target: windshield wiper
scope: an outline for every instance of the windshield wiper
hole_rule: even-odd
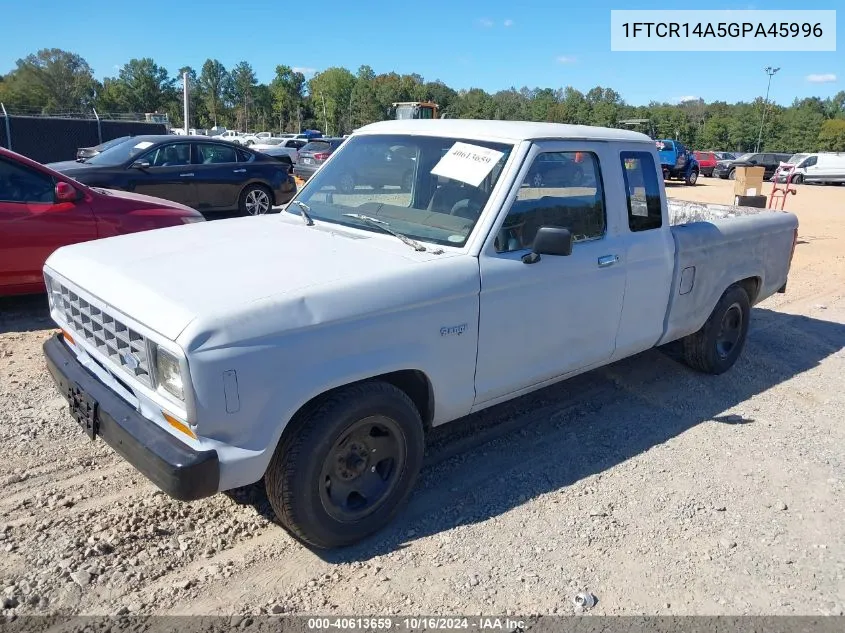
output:
[[[389,224],[382,220],[366,215],[355,213],[345,213],[344,216],[354,218],[362,221],[370,225],[380,229],[398,238],[404,243],[418,251],[422,252],[428,250],[425,246],[419,242],[409,237],[390,228]],[[444,252],[440,249],[431,252],[438,254]]]
[[[300,208],[300,214],[305,221],[308,226],[314,225],[313,221],[309,214],[310,210],[311,210],[309,206],[299,200],[295,200],[290,203],[295,204]]]

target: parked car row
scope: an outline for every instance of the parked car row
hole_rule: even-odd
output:
[[[244,215],[263,215],[291,200],[297,191],[290,156],[275,157],[205,136],[144,135],[118,138],[93,148],[81,148],[75,160],[42,165],[16,153],[0,148],[0,295],[19,294],[44,291],[42,266],[52,251],[64,245],[133,232],[203,221],[205,213],[237,211]]]
[[[9,150],[0,148],[0,296],[44,292],[44,282],[42,269],[47,257],[58,247],[79,242],[148,230],[205,221],[203,215],[186,205],[133,192],[94,188]]]

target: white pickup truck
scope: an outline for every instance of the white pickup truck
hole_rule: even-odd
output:
[[[224,220],[105,239],[58,249],[44,266],[52,317],[62,330],[44,344],[47,365],[75,417],[92,439],[100,437],[174,499],[193,500],[265,479],[267,494],[280,522],[300,540],[322,549],[354,543],[388,523],[411,493],[423,461],[426,430],[643,350],[681,339],[687,362],[696,370],[717,374],[733,366],[745,342],[751,306],[785,288],[797,234],[796,215],[762,210],[667,203],[655,143],[644,135],[621,130],[539,123],[454,120],[409,120],[377,123],[358,130],[335,152],[281,213],[265,217]]]

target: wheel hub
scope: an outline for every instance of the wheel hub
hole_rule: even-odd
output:
[[[353,480],[362,474],[366,469],[368,462],[368,452],[367,447],[355,442],[353,442],[336,454],[336,474],[342,479],[346,481]]]

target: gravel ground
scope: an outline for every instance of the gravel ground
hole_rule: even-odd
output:
[[[0,585],[2,613],[161,614],[521,614],[572,613],[575,593],[588,590],[598,598],[594,614],[842,614],[845,607],[845,458],[845,395],[842,384],[845,366],[845,187],[804,187],[786,203],[801,219],[800,239],[787,294],[773,297],[754,309],[748,346],[735,368],[721,377],[702,376],[673,361],[670,353],[651,351],[433,431],[426,466],[410,505],[388,529],[354,548],[329,553],[306,550],[275,524],[260,484],[190,504],[171,501],[100,442],[89,442],[68,415],[42,364],[40,345],[53,331],[41,297],[0,301],[0,407],[8,413],[0,430]],[[731,183],[703,179],[698,187],[669,187],[674,197],[729,203]]]

